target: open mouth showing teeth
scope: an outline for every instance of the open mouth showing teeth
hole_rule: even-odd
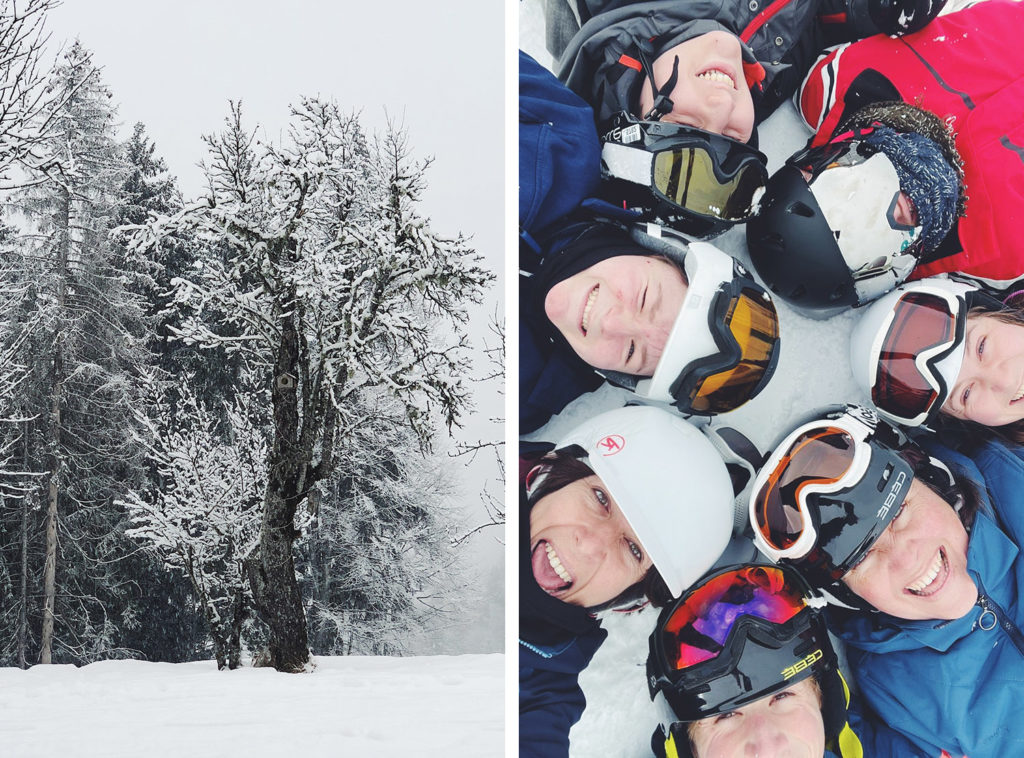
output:
[[[940,548],[928,569],[917,580],[906,587],[907,592],[919,596],[929,596],[940,589],[948,573],[948,565],[943,548]]]
[[[561,562],[554,547],[549,543],[543,540],[534,547],[531,558],[534,577],[541,589],[552,595],[557,595],[571,588],[573,584],[573,579],[571,575]]]
[[[727,84],[732,88],[735,89],[735,82],[732,76],[718,69],[711,69],[701,73],[696,77],[699,79]]]
[[[1023,382],[1015,395],[1011,400],[1011,404],[1020,401],[1024,396],[1024,384]]]
[[[581,319],[580,327],[583,334],[585,337],[589,329],[589,319],[591,310],[595,302],[600,284],[595,286],[588,295],[586,300]]]

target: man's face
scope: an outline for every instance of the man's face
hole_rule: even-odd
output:
[[[547,317],[565,338],[572,349],[588,364],[596,368],[652,377],[687,291],[680,271],[672,264],[660,258],[635,255],[609,257],[556,284],[546,295],[544,306]]]
[[[663,117],[663,121],[687,125],[745,142],[751,138],[754,122],[754,111],[752,99],[744,77],[742,62],[742,48],[738,37],[725,31],[713,31],[688,40],[662,53],[652,65],[655,82],[658,88],[664,86],[671,76],[675,60],[679,60],[676,85],[669,96],[673,102],[673,111]],[[641,89],[639,117],[643,117],[653,106],[653,90],[648,78]]]
[[[942,411],[957,418],[969,420],[987,426],[1000,426],[1024,419],[1024,327],[989,315],[969,315],[966,323],[964,358],[956,380],[942,407]]]
[[[813,678],[807,678],[788,688],[765,697],[739,709],[700,720],[693,725],[690,732],[696,758],[732,758],[736,756],[760,756],[764,758],[819,758],[823,755],[825,746],[824,726],[819,692]]]
[[[949,620],[959,618],[968,613],[977,600],[978,590],[967,571],[968,534],[953,508],[932,490],[915,479],[899,512],[860,562],[843,577],[843,582],[855,593],[878,609],[895,617],[910,620],[933,619]]]

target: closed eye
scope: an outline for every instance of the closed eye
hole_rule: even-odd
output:
[[[632,358],[635,352],[635,341],[631,341],[625,362],[627,365]]]
[[[795,695],[791,690],[784,690],[774,694],[770,702],[775,703],[786,698]]]

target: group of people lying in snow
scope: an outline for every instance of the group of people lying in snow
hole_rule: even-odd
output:
[[[662,756],[804,755],[1001,756],[1024,754],[1024,729],[1011,711],[1024,692],[1024,557],[1024,297],[1017,281],[1024,276],[1024,137],[1024,2],[988,0],[943,14],[943,0],[650,0],[547,0],[547,32],[557,76],[520,52],[520,432],[535,432],[579,397],[607,381],[628,391],[634,403],[592,417],[550,443],[524,442],[520,452],[520,754],[567,756],[570,730],[586,704],[577,679],[605,638],[600,611],[660,606],[646,666],[649,693],[671,716],[653,725],[652,750]],[[754,399],[771,381],[781,350],[778,301],[816,319],[854,311],[849,370],[864,396],[792,421],[765,456],[744,447],[748,477],[703,424]],[[757,126],[790,97],[813,136],[773,174],[758,146]],[[742,223],[752,272],[708,241]],[[843,642],[849,677],[844,679],[829,633]]]

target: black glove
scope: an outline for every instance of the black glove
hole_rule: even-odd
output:
[[[939,14],[947,0],[868,0],[868,11],[871,19],[882,33],[889,34],[902,35],[918,31]]]

